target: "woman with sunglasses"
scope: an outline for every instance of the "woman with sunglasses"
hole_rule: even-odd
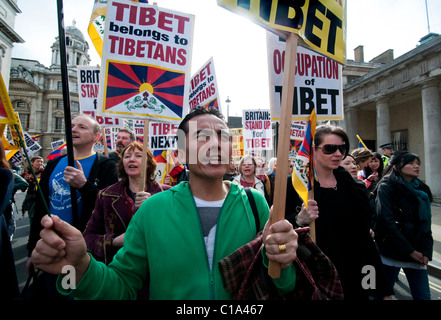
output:
[[[347,154],[349,149],[349,140],[347,135],[341,128],[328,125],[321,125],[316,128],[314,143],[315,166],[317,178],[314,184],[314,200],[308,200],[308,209],[306,209],[293,187],[290,176],[288,180],[286,211],[286,217],[290,222],[299,227],[307,226],[315,219],[316,243],[334,264],[339,274],[346,300],[366,300],[371,296],[388,297],[394,292],[386,291],[385,276],[380,257],[369,231],[370,227],[369,222],[371,212],[365,186],[350,175],[340,164]],[[374,271],[375,276],[369,275],[366,266]],[[370,278],[370,285],[366,285]]]
[[[431,225],[431,203],[433,199],[430,188],[418,178],[420,170],[420,158],[415,154],[404,151],[397,151],[392,155],[383,177],[378,184],[376,191],[376,238],[383,263],[387,272],[391,287],[393,287],[401,267],[404,271],[414,300],[430,300],[430,292],[427,268],[428,261],[432,260],[433,244]]]

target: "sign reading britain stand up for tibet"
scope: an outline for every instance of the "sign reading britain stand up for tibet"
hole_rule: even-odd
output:
[[[273,147],[271,118],[269,110],[243,110],[243,134],[244,152],[246,153],[261,150],[271,150]]]
[[[179,122],[187,112],[192,47],[193,41],[194,16],[162,8],[152,5],[123,0],[113,0],[108,2],[107,8],[100,85],[100,114],[125,118],[150,119],[171,122]]]
[[[292,110],[292,120],[298,120],[308,118],[312,110],[315,108],[318,120],[327,120],[331,119],[338,120],[343,119],[343,97],[342,74],[342,65],[331,59],[321,54],[298,45],[297,51],[294,98]],[[282,91],[284,71],[285,51],[286,44],[285,40],[270,32],[267,32],[268,64],[270,83],[270,100],[272,121],[280,121]]]
[[[85,114],[87,114],[96,119],[99,124],[104,127],[121,127],[123,123],[118,117],[97,116],[97,110],[99,90],[99,79],[100,71],[99,67],[87,66],[77,66],[77,71],[79,91],[79,97],[80,111]]]

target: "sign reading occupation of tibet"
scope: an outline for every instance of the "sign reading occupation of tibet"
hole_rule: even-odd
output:
[[[194,16],[146,4],[123,0],[113,0],[108,2],[107,8],[102,60],[100,97],[99,101],[100,113],[104,115],[169,121],[180,121],[187,110],[189,88],[191,56],[193,39]]]
[[[273,145],[272,140],[272,129],[270,111],[268,110],[243,110],[243,134],[244,152],[247,153],[252,151],[263,150],[271,150]]]
[[[104,116],[97,116],[97,107],[98,103],[100,70],[98,67],[88,66],[77,66],[77,70],[79,91],[79,97],[80,109],[82,113],[90,115],[97,120],[99,124],[105,127],[109,127],[113,126],[118,127],[122,126],[122,122],[119,118]]]
[[[207,63],[200,69],[196,73],[192,78],[190,82],[189,107],[190,111],[199,106],[204,106],[213,107],[219,110],[219,92],[217,84],[214,65],[212,56]]]
[[[218,4],[236,13],[244,15],[251,18],[264,27],[283,36],[288,32],[298,34],[307,45],[342,64],[345,64],[345,43],[346,31],[345,22],[346,0],[234,0],[218,0]]]
[[[295,83],[292,116],[293,120],[304,119],[308,117],[314,107],[315,108],[318,120],[333,119],[343,119],[343,99],[342,76],[342,66],[329,58],[306,48],[298,46],[297,51]],[[268,60],[270,83],[271,117],[274,122],[280,120],[282,90],[284,69],[285,51],[286,42],[275,34],[267,32]]]

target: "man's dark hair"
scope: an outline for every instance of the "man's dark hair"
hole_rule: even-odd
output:
[[[189,129],[188,128],[187,123],[193,118],[197,116],[207,114],[211,114],[217,117],[222,120],[226,123],[225,119],[221,112],[218,109],[210,107],[208,108],[201,106],[197,106],[199,107],[194,108],[191,112],[187,114],[181,122],[177,130],[181,130],[187,134]]]
[[[185,137],[188,133],[189,129],[188,122],[193,118],[200,115],[213,115],[219,118],[220,119],[228,126],[223,115],[222,114],[218,109],[210,107],[208,108],[202,106],[198,106],[188,113],[184,118],[179,125],[177,133],[177,140],[178,148],[185,149],[185,140],[181,143],[179,138],[180,136],[179,132],[184,133],[183,137]]]
[[[125,132],[129,134],[130,136],[131,143],[132,142],[136,140],[136,137],[134,133],[131,129],[123,127],[123,128],[120,129],[119,132]]]

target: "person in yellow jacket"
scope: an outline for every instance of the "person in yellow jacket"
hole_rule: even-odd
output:
[[[383,168],[386,168],[388,164],[392,154],[394,152],[392,143],[388,143],[381,145],[380,148],[383,154],[382,158],[383,164]]]
[[[231,137],[223,117],[216,109],[196,108],[181,121],[178,131],[178,142],[179,154],[186,163],[191,174],[189,179],[164,192],[156,194],[146,200],[132,219],[126,233],[123,246],[118,252],[109,266],[94,260],[87,252],[84,240],[80,232],[55,216],[42,218],[43,229],[40,241],[33,252],[32,259],[36,267],[58,275],[66,265],[73,266],[75,271],[75,289],[71,290],[62,275],[58,280],[58,291],[83,299],[133,299],[144,281],[148,279],[150,299],[230,299],[230,295],[223,286],[218,265],[218,261],[254,239],[257,233],[253,212],[243,187],[222,179],[232,153]],[[270,211],[262,194],[252,189],[258,214],[264,247],[261,264],[265,266],[270,260],[279,263],[282,269],[280,278],[271,280],[281,294],[292,291],[296,283],[296,270],[292,263],[296,257],[298,236],[289,222],[284,220],[271,224],[267,222]]]

